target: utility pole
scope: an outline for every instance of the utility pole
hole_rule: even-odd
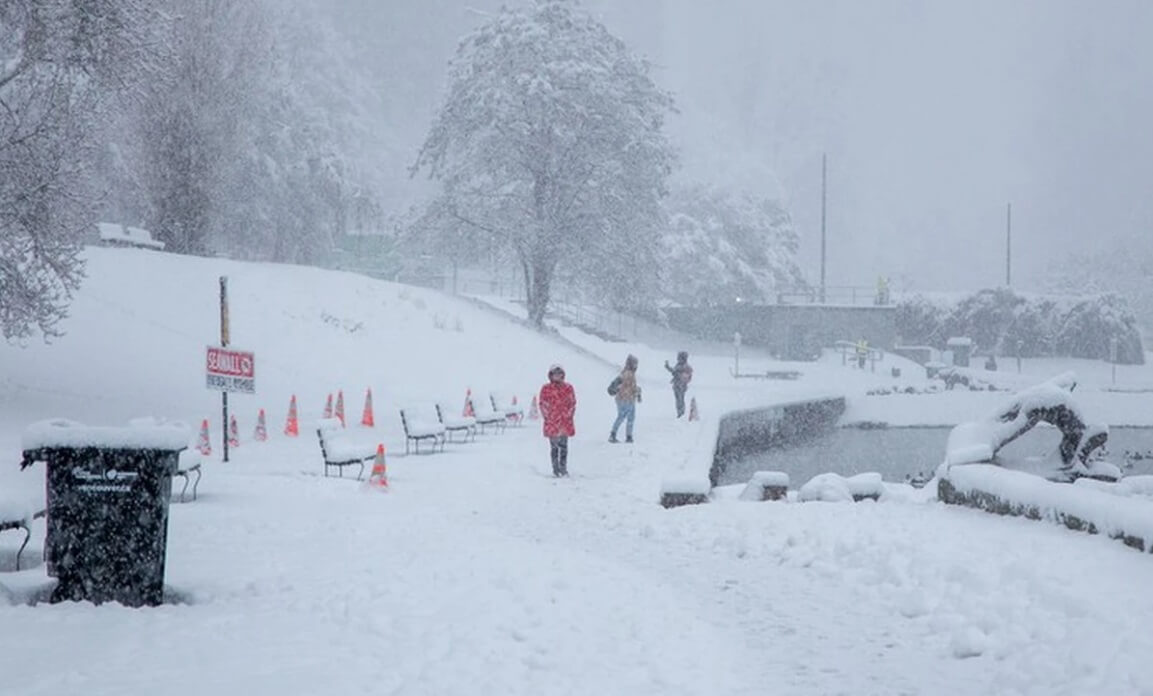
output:
[[[820,291],[819,295],[820,303],[824,304],[826,300],[826,215],[827,193],[827,156],[824,152],[822,155],[822,177],[821,200],[821,236],[820,259]]]
[[[1006,287],[1011,287],[1011,254],[1012,230],[1011,226],[1012,218],[1012,208],[1011,203],[1007,204],[1006,239]]]

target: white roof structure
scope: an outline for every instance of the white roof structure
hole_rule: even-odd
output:
[[[97,223],[101,242],[107,245],[130,246],[162,250],[166,247],[164,243],[153,239],[150,233],[144,229],[113,223]]]

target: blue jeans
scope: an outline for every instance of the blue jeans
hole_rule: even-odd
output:
[[[626,430],[626,439],[632,439],[633,435],[633,429],[635,418],[636,408],[634,402],[617,402],[618,414],[616,419],[612,427],[611,436],[614,440],[620,424],[627,419]]]

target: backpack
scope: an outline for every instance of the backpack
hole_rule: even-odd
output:
[[[612,396],[616,396],[620,389],[622,378],[618,375],[612,380],[608,386],[607,391],[608,395]]]

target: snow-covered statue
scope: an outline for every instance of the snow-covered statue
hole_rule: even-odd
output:
[[[1120,469],[1095,456],[1108,440],[1108,426],[1087,423],[1072,393],[1077,384],[1075,375],[1071,372],[1062,374],[1038,385],[1018,392],[1004,405],[984,420],[960,424],[951,431],[947,446],[946,464],[995,463],[1016,468],[1030,468],[1018,466],[1029,462],[1010,462],[998,457],[998,453],[1006,446],[1042,422],[1050,423],[1061,432],[1061,440],[1055,453],[1059,459],[1055,471],[1050,462],[1042,461],[1040,468],[1049,470],[1050,477],[1068,480],[1085,477],[1115,480],[1120,479]]]

